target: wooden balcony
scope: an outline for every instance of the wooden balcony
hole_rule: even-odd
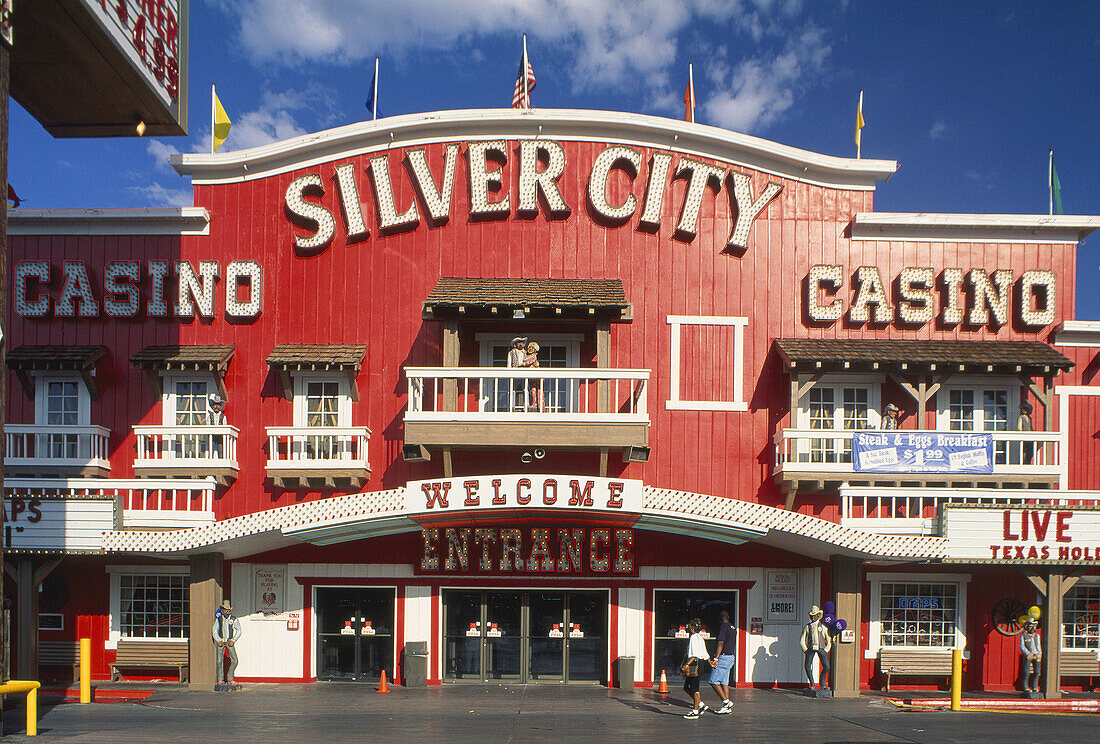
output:
[[[138,478],[214,478],[217,483],[225,485],[235,480],[238,473],[236,449],[239,432],[234,426],[222,425],[218,426],[135,426],[134,431],[137,439],[134,472]]]
[[[1100,491],[1070,491],[1034,489],[990,488],[943,488],[937,487],[915,488],[840,487],[840,524],[881,534],[940,536],[941,528],[942,507],[946,504],[998,505],[1007,508],[1056,508],[1100,505]]]
[[[1058,484],[1061,464],[1060,433],[1052,431],[1010,431],[972,432],[978,434],[991,434],[993,442],[993,473],[925,472],[857,472],[852,461],[852,443],[854,432],[850,430],[784,429],[775,435],[776,458],[774,472],[775,480],[788,495],[788,505],[794,493],[837,489],[843,485],[903,487],[935,486],[1013,488],[1052,488]],[[965,432],[923,431],[905,429],[895,433],[910,435],[960,434]]]
[[[408,381],[408,405],[405,417],[405,444],[444,449],[505,448],[605,449],[647,448],[649,424],[647,395],[650,371],[595,368],[550,368],[528,369],[477,367],[469,368],[405,368]]]
[[[30,477],[70,476],[77,477],[106,477],[110,471],[108,446],[110,430],[100,426],[46,426],[10,424],[4,426],[6,444],[4,459],[4,470],[8,475]]]
[[[369,478],[368,444],[371,432],[367,427],[268,427],[268,458],[266,467],[267,475],[279,488],[339,488],[345,490],[358,490]]]

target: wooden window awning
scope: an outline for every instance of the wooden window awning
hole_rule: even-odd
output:
[[[129,361],[136,367],[145,371],[147,377],[155,393],[159,398],[163,394],[160,376],[160,371],[208,371],[213,375],[220,394],[223,398],[228,398],[224,382],[224,375],[235,350],[235,345],[167,345],[165,346],[148,346],[132,356]]]
[[[776,339],[775,344],[778,353],[788,369],[803,372],[844,372],[889,371],[998,374],[1051,376],[1075,366],[1070,359],[1043,343],[1031,341],[967,341],[860,339]]]
[[[6,364],[15,374],[28,398],[33,401],[35,392],[33,381],[28,373],[35,370],[68,371],[78,372],[86,385],[92,400],[98,400],[98,391],[95,380],[95,367],[108,351],[107,346],[22,345],[7,352]]]
[[[622,281],[617,279],[510,279],[445,277],[440,279],[423,304],[423,319],[428,320],[450,318],[541,319],[598,319],[614,322],[631,322],[632,306],[626,299]]]
[[[367,347],[363,345],[325,345],[303,344],[283,344],[275,347],[266,360],[269,367],[278,373],[283,387],[285,397],[289,400],[293,400],[293,385],[290,373],[294,371],[333,371],[342,373],[347,375],[351,400],[358,401],[356,378],[361,368]]]

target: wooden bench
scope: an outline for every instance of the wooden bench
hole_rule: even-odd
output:
[[[121,669],[158,669],[177,668],[179,682],[187,682],[189,677],[189,642],[148,641],[123,639],[118,642],[115,661],[110,665],[111,681],[119,681],[122,676]]]
[[[1100,676],[1100,662],[1097,650],[1062,650],[1060,654],[1061,676],[1080,676],[1090,678],[1090,683],[1085,688],[1091,688],[1091,678]]]
[[[39,641],[38,648],[38,666],[63,666],[72,668],[74,681],[79,678],[80,662],[80,641]]]
[[[890,690],[891,676],[952,676],[952,655],[950,650],[881,648],[879,652],[880,669],[886,678],[886,691]]]

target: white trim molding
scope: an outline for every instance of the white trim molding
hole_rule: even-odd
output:
[[[723,411],[743,412],[748,410],[748,405],[744,398],[744,332],[748,322],[748,317],[718,316],[689,316],[669,315],[666,322],[671,326],[670,377],[669,399],[665,403],[666,410]],[[734,330],[734,347],[733,376],[734,400],[724,401],[711,401],[683,400],[680,396],[681,331],[683,325],[702,326],[732,326]]]
[[[1059,346],[1092,347],[1100,347],[1100,321],[1074,320],[1066,320],[1055,326],[1053,344]]]
[[[894,241],[996,243],[1063,243],[1076,244],[1100,227],[1100,216],[1050,215],[894,213],[878,213],[857,213],[850,224],[850,237],[854,240],[879,241]]]
[[[179,208],[87,209],[55,209],[41,210],[17,209],[9,212],[8,225],[8,236],[41,235],[209,235],[210,214],[204,207],[184,207]]]
[[[604,142],[645,147],[713,159],[805,183],[858,191],[873,191],[876,183],[888,180],[897,169],[897,161],[843,158],[819,154],[719,128],[672,119],[631,113],[568,109],[502,109],[457,110],[404,115],[357,123],[249,149],[213,155],[188,153],[170,156],[169,162],[182,175],[191,175],[193,184],[233,183],[271,176],[357,155],[434,143],[474,140],[554,139],[564,141]]]
[[[1061,453],[1069,453],[1069,410],[1070,396],[1100,396],[1100,387],[1084,386],[1063,386],[1054,386],[1054,394],[1058,399],[1058,424],[1060,441],[1059,446]],[[1069,457],[1063,454],[1060,465],[1059,481],[1058,490],[1064,490],[1068,488]]]

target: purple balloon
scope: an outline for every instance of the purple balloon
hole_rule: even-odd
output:
[[[823,605],[823,610],[826,615],[832,615],[835,611],[835,604],[831,601],[826,601]]]
[[[827,627],[829,627],[833,625],[836,619],[833,615],[827,614],[822,618],[821,623]]]
[[[847,629],[847,624],[845,620],[839,618],[835,620],[834,626],[838,632]]]

